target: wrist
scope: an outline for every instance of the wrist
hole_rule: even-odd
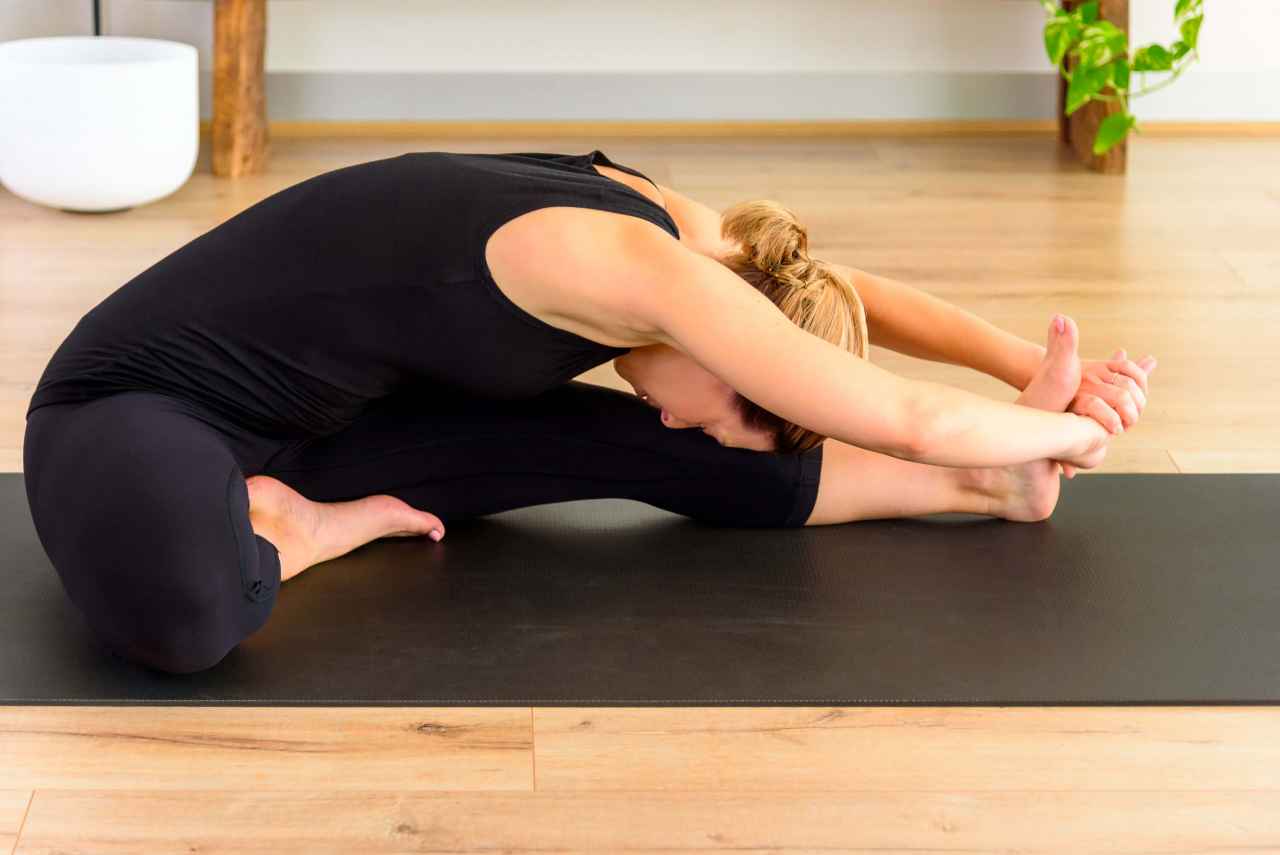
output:
[[[1070,420],[1067,432],[1069,438],[1069,443],[1064,453],[1063,457],[1076,457],[1081,456],[1089,452],[1096,441],[1096,430],[1091,426],[1097,426],[1100,430],[1100,425],[1091,417],[1069,412],[1065,412],[1060,414]]]

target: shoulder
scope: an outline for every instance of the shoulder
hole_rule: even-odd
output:
[[[493,277],[505,293],[528,311],[554,324],[576,326],[579,333],[620,346],[640,346],[647,343],[645,317],[667,270],[667,276],[683,255],[693,255],[665,229],[643,218],[599,209],[556,206],[530,211],[502,225],[490,238],[484,250],[486,263]]]

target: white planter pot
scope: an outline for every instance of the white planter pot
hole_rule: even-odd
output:
[[[177,190],[193,173],[199,142],[197,48],[186,43],[146,38],[73,36],[15,40],[0,44],[0,181],[13,193],[32,202],[73,211],[115,211],[155,201]]]

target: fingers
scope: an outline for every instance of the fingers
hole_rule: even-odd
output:
[[[1136,405],[1139,415],[1145,406],[1147,401],[1147,393],[1132,376],[1120,373],[1115,374],[1115,383],[1123,385]]]
[[[1090,412],[1103,426],[1108,428],[1112,433],[1117,435],[1123,432],[1124,424],[1121,415],[1103,399],[1095,396],[1090,403]]]
[[[1090,383],[1089,388],[1092,393],[1106,402],[1121,418],[1125,428],[1130,427],[1137,422],[1145,401],[1140,389],[1133,384],[1127,388],[1115,384],[1122,381],[1134,384],[1134,380],[1116,374],[1117,379],[1110,383]]]
[[[1148,392],[1148,372],[1131,360],[1123,359],[1112,359],[1106,364],[1115,372],[1133,381],[1143,394],[1145,402],[1145,396]]]
[[[1096,395],[1090,394],[1078,395],[1073,402],[1071,411],[1083,416],[1088,416],[1092,418],[1111,434],[1115,435],[1123,432],[1123,423],[1119,414],[1104,400]]]

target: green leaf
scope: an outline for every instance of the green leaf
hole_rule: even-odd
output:
[[[1181,58],[1191,51],[1191,47],[1181,40],[1177,40],[1171,45],[1172,51],[1172,57],[1175,61]]]
[[[1110,65],[1102,68],[1087,68],[1081,67],[1074,70],[1066,94],[1065,114],[1070,115],[1090,100],[1091,96],[1097,93],[1107,84]]]
[[[1114,60],[1113,67],[1112,84],[1117,91],[1127,91],[1130,85],[1130,67],[1128,59],[1121,55]]]
[[[1132,66],[1133,71],[1166,71],[1171,69],[1173,58],[1163,46],[1156,44],[1152,44],[1138,49],[1135,53]]]
[[[1086,24],[1092,23],[1098,19],[1098,15],[1099,5],[1098,0],[1091,0],[1079,6],[1077,12],[1082,22]]]
[[[1136,118],[1129,113],[1115,113],[1106,117],[1100,125],[1092,149],[1094,155],[1103,155],[1127,136],[1129,129],[1136,123]]]
[[[1072,39],[1070,28],[1060,21],[1056,20],[1050,22],[1045,26],[1044,37],[1046,52],[1050,61],[1056,66],[1060,65],[1064,56],[1071,45]]]
[[[1128,36],[1124,31],[1114,28],[1107,36],[1107,43],[1113,53],[1119,55],[1128,57]]]
[[[1175,21],[1187,12],[1193,0],[1177,0],[1174,12]]]
[[[1123,54],[1127,55],[1127,35],[1109,22],[1101,21],[1096,24],[1085,27],[1082,32],[1081,48],[1080,52],[1083,63],[1091,65],[1100,65],[1110,61],[1116,55]]]
[[[1110,49],[1105,43],[1097,41],[1091,42],[1081,42],[1078,57],[1081,65],[1087,67],[1099,67],[1109,62],[1112,56]]]
[[[1203,18],[1203,14],[1189,19],[1183,22],[1180,27],[1180,32],[1183,39],[1192,50],[1196,47],[1199,32]]]
[[[1103,19],[1090,24],[1085,27],[1082,34],[1087,37],[1094,36],[1100,36],[1110,40],[1117,36],[1123,36],[1123,31],[1110,21]]]

